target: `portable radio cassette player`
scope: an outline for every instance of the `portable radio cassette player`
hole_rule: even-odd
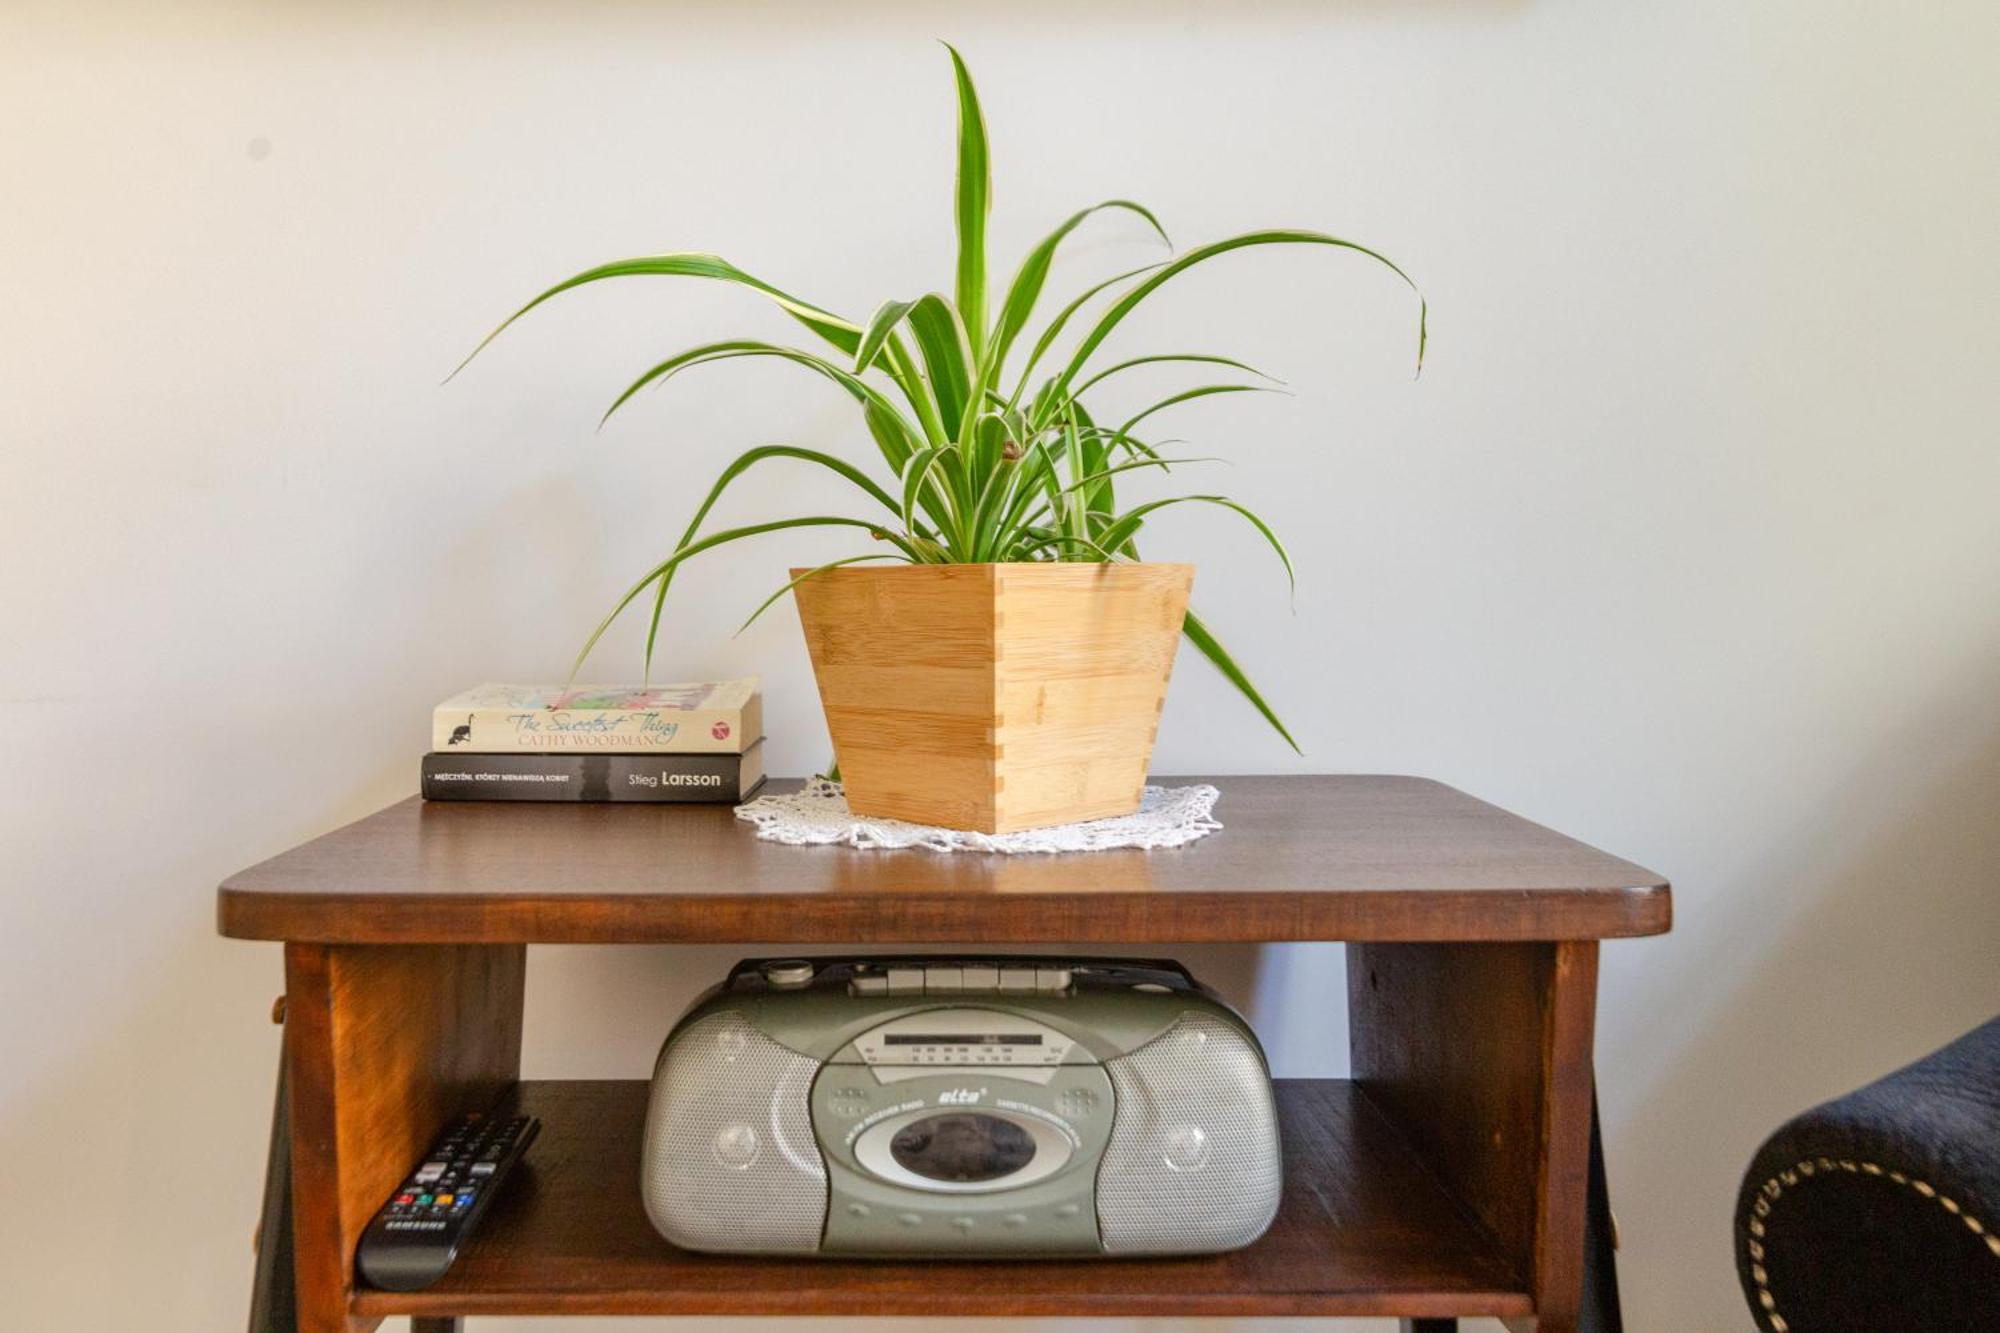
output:
[[[682,1018],[664,1044],[652,1082],[641,1171],[644,1202],[653,1224],[676,1246],[709,1252],[998,1257],[1206,1253],[1243,1247],[1264,1233],[1280,1202],[1280,1153],[1271,1087],[1262,1051],[1245,1021],[1175,963],[1132,960],[884,957],[745,961]]]

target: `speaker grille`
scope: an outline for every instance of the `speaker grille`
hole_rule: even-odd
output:
[[[1103,1246],[1110,1253],[1190,1253],[1237,1249],[1260,1237],[1276,1213],[1282,1185],[1277,1125],[1268,1076],[1260,1054],[1237,1028],[1211,1015],[1190,1011],[1162,1035],[1130,1055],[1106,1062],[1116,1098],[1113,1129],[1097,1179],[1097,1205]]]
[[[737,1013],[722,1011],[696,1020],[669,1041],[656,1070],[649,1103],[642,1167],[642,1192],[649,1217],[667,1239],[686,1249],[748,1253],[810,1252],[818,1250],[826,1213],[827,1176],[810,1124],[809,1093],[819,1062],[795,1053],[759,1033]]]

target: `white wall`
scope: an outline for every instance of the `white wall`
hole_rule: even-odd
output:
[[[588,262],[654,249],[709,248],[843,312],[949,281],[950,99],[938,34],[961,42],[984,88],[997,156],[996,246],[1011,256],[1076,204],[1116,193],[1147,200],[1190,242],[1265,223],[1325,227],[1380,244],[1422,277],[1436,305],[1430,368],[1411,382],[1409,302],[1380,272],[1323,254],[1245,254],[1168,290],[1120,347],[1231,350],[1291,380],[1296,398],[1223,399],[1185,409],[1178,432],[1241,463],[1213,482],[1261,508],[1289,538],[1304,576],[1293,616],[1267,553],[1217,516],[1163,521],[1155,552],[1200,560],[1199,594],[1307,743],[1295,760],[1193,659],[1175,681],[1158,771],[1401,771],[1434,775],[1671,874],[1677,932],[1607,949],[1599,1054],[1633,1328],[1744,1328],[1727,1236],[1734,1179],[1762,1134],[1788,1113],[1920,1053],[2000,1008],[2000,542],[1995,542],[1999,155],[1993,6],[1493,0],[1196,6],[1016,3],[950,17],[921,4],[363,6],[319,3],[11,6],[0,14],[0,599],[0,703],[12,749],[0,802],[0,1302],[12,1327],[214,1329],[241,1319],[276,1036],[263,1016],[280,983],[277,950],[214,938],[211,888],[225,873],[411,792],[431,702],[480,678],[555,677],[594,618],[683,522],[692,492],[733,450],[777,439],[869,452],[842,400],[818,382],[747,364],[689,376],[595,437],[595,412],[647,359],[712,336],[787,333],[783,319],[728,291],[661,282],[579,294],[528,321],[448,389],[437,380],[510,304]],[[728,635],[785,567],[840,543],[776,540],[715,561],[681,584],[665,657],[673,674],[762,672],[780,770],[817,764],[826,747],[794,619]],[[640,1072],[689,985],[659,950],[535,958],[528,1057],[534,1071]],[[1339,1071],[1337,952],[1199,953],[1254,1007],[1282,1072]],[[1060,264],[1065,287],[1147,254],[1134,229],[1107,221]],[[775,470],[727,511],[762,516],[821,500],[810,477]],[[618,674],[636,664],[629,633],[603,659]]]

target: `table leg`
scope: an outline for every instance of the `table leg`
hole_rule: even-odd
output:
[[[1583,1298],[1579,1325],[1580,1333],[1623,1333],[1622,1314],[1616,1271],[1616,1239],[1608,1201],[1608,1186],[1596,1095],[1593,1089],[1591,1114],[1588,1194],[1586,1202],[1586,1248],[1583,1271]]]
[[[291,1193],[290,1092],[282,1041],[261,1211],[257,1235],[256,1259],[248,1328],[249,1333],[296,1333],[297,1325]]]

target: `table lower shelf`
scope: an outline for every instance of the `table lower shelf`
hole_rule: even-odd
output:
[[[638,1190],[639,1149],[647,1092],[644,1081],[531,1081],[520,1084],[510,1103],[543,1120],[543,1133],[452,1271],[438,1285],[417,1294],[358,1289],[351,1300],[356,1315],[969,1315],[1398,1315],[1402,1316],[1517,1315],[1533,1311],[1523,1282],[1380,1109],[1347,1080],[1280,1080],[1277,1093],[1285,1158],[1285,1192],[1278,1218],[1259,1243],[1236,1253],[1196,1258],[1069,1261],[849,1261],[711,1256],[679,1250],[657,1235],[645,1217]]]

